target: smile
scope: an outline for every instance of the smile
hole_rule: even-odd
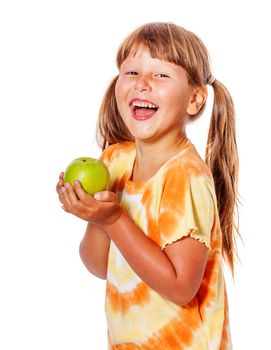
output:
[[[130,106],[132,113],[133,118],[139,121],[143,121],[152,118],[159,108],[158,106],[153,103],[149,101],[144,99],[140,99],[136,98],[137,99],[133,99],[130,103]]]

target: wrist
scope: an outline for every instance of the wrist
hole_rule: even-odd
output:
[[[127,215],[122,207],[120,206],[118,211],[115,214],[110,220],[110,221],[105,223],[102,227],[103,229],[107,234],[110,238],[115,232],[119,232],[121,231],[120,227],[121,228],[127,217]]]
[[[124,212],[123,208],[118,204],[118,208],[114,210],[114,213],[105,219],[101,225],[102,229],[106,232],[111,227],[116,226],[119,221],[121,218]]]

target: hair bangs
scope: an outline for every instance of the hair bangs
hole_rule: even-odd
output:
[[[147,49],[152,57],[172,63],[176,64],[187,70],[189,65],[186,59],[187,57],[187,52],[185,55],[185,45],[182,45],[182,40],[180,40],[180,30],[172,28],[165,23],[151,23],[141,27],[126,38],[119,48],[116,61],[119,69],[128,56],[134,56],[141,48]]]

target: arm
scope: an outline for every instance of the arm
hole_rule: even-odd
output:
[[[194,297],[198,290],[202,280],[207,260],[208,250],[205,245],[193,238],[187,237],[169,245],[163,250],[154,242],[146,236],[143,233],[124,212],[118,220],[110,225],[105,226],[104,229],[117,246],[125,258],[133,269],[149,286],[175,303],[181,305],[188,303]]]
[[[79,183],[76,183],[75,190],[68,184],[61,190],[61,194],[63,201],[65,210],[87,221],[97,225],[112,239],[127,261],[134,270],[149,286],[175,303],[181,305],[188,303],[196,294],[202,280],[207,260],[208,250],[206,246],[195,239],[188,237],[169,245],[163,250],[143,233],[124,211],[117,202],[115,194],[108,191],[95,195],[96,199],[90,196],[83,191]]]
[[[99,226],[88,223],[84,236],[80,244],[79,252],[81,259],[88,270],[93,274],[98,277],[102,279],[106,279],[107,269],[108,255],[110,243],[110,239],[104,231]],[[63,210],[65,205],[63,197],[61,193],[63,190],[64,182],[63,178],[65,173],[61,172],[58,182],[56,186],[56,190],[59,195],[59,199],[63,206]]]
[[[88,270],[94,275],[102,279],[106,279],[107,271],[108,256],[110,243],[110,239],[107,234],[103,231],[101,227],[88,223],[85,234],[80,244],[79,251],[81,259]]]

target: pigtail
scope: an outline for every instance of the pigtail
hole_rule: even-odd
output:
[[[97,140],[98,144],[103,150],[110,145],[115,143],[127,141],[131,141],[133,138],[124,123],[119,113],[115,96],[115,88],[118,77],[117,75],[112,81],[106,91],[100,108],[97,128],[96,135]]]
[[[235,113],[232,99],[228,91],[223,84],[216,80],[212,84],[214,91],[214,102],[207,143],[206,152],[206,161],[212,172],[214,180],[218,204],[218,208],[223,239],[222,252],[231,269],[234,276],[234,256],[237,255],[236,250],[235,233],[239,234],[238,225],[234,222],[234,217],[236,213],[238,198],[237,186],[238,178],[239,163],[236,139],[235,122]]]

